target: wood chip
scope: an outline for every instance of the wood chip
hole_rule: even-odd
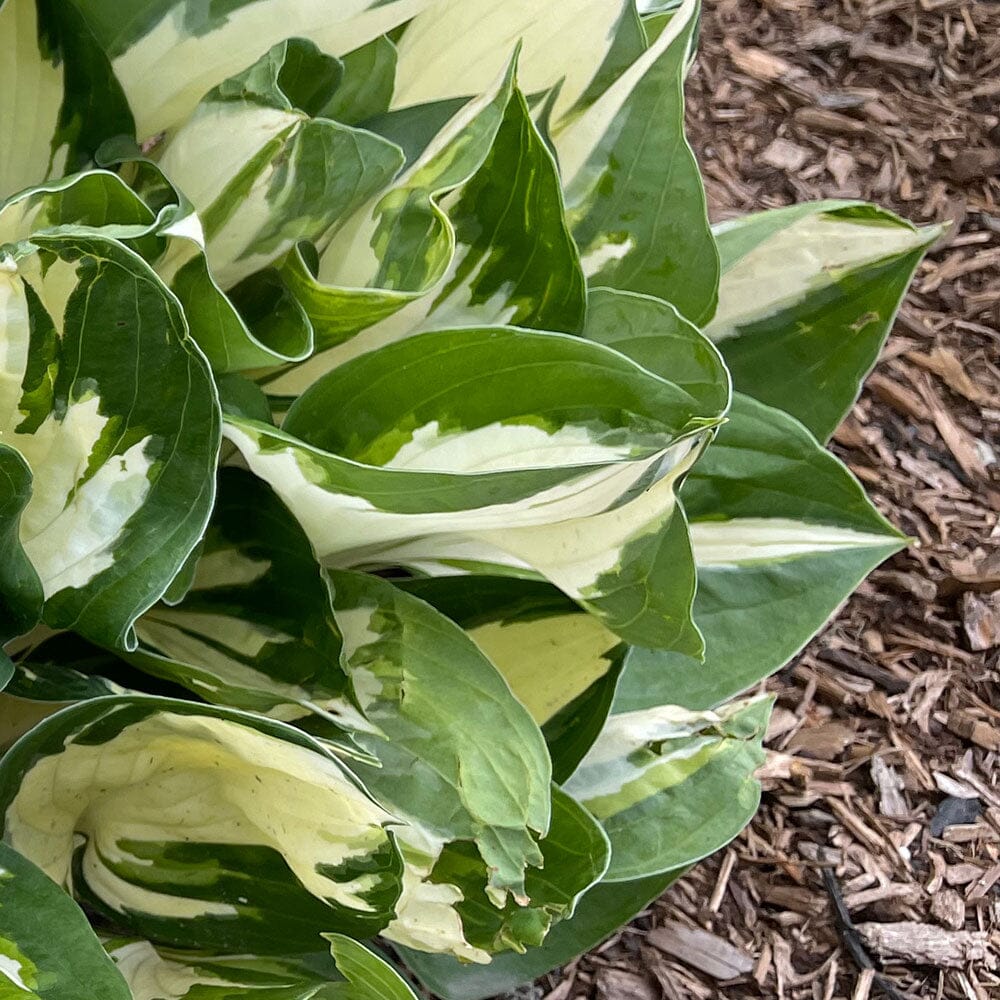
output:
[[[799,171],[810,158],[810,151],[788,140],[779,137],[773,140],[763,151],[760,156],[761,161],[777,169],[793,173]]]
[[[984,932],[952,931],[919,922],[904,921],[895,923],[864,923],[856,925],[856,929],[868,948],[882,959],[889,961],[901,960],[918,964],[949,968],[962,968],[970,964],[976,964],[988,969],[997,969],[998,957],[990,941],[990,935]]]
[[[880,756],[876,755],[872,758],[871,767],[872,778],[879,791],[879,804],[882,815],[893,818],[905,817],[909,811],[902,793],[905,783],[896,771],[884,762]]]
[[[668,921],[650,931],[647,936],[647,943],[720,981],[727,980],[750,973],[754,966],[753,958],[732,945],[728,941],[702,929],[689,927],[676,921]]]
[[[596,989],[599,1000],[659,1000],[659,991],[647,978],[625,970],[613,967],[599,969],[596,979]]]
[[[981,597],[974,593],[968,591],[962,595],[961,605],[964,630],[972,650],[983,651],[1000,645],[1000,590]]]
[[[933,896],[930,906],[930,913],[941,925],[951,930],[961,930],[965,924],[966,903],[962,896],[956,891],[952,889],[943,889]]]

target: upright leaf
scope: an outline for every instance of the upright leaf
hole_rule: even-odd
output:
[[[657,296],[673,304],[685,317],[698,324],[710,317],[716,303],[719,272],[718,256],[707,219],[705,197],[696,160],[686,140],[683,125],[683,75],[698,9],[697,0],[685,0],[655,42],[586,111],[552,132],[565,187],[568,221],[581,253],[582,265],[590,283]]]

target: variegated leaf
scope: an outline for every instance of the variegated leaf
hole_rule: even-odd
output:
[[[197,209],[205,233],[208,261],[215,280],[226,290],[278,260],[301,239],[325,245],[331,232],[372,196],[384,189],[403,164],[403,151],[375,134],[317,117],[335,93],[341,64],[303,39],[294,39],[276,44],[252,66],[210,91],[190,117],[153,152],[159,166]]]
[[[34,0],[5,0],[0,3],[0,62],[7,70],[7,79],[0,95],[0,134],[5,137],[0,149],[0,203],[18,190],[87,166],[103,140],[118,133],[131,133],[133,124],[129,109],[104,53],[87,30],[74,3],[41,4]]]
[[[601,821],[612,843],[612,857],[606,881],[629,881],[679,868],[705,857],[732,839],[753,816],[759,804],[760,787],[753,774],[765,759],[761,745],[772,703],[767,698],[730,705],[716,712],[694,713],[670,704],[612,716],[573,776],[565,784],[565,789]]]
[[[427,5],[428,0],[342,0],[332,7],[327,0],[231,0],[220,7],[166,0],[137,3],[123,10],[118,0],[72,0],[91,34],[108,58],[135,117],[137,139],[144,141],[171,130],[185,121],[205,94],[256,61],[274,45],[294,36],[306,39],[334,57],[349,53],[413,18]]]
[[[14,1000],[80,1000],[82,983],[90,995],[105,1000],[134,1000],[125,982],[102,948],[85,915],[69,896],[34,865],[6,844],[0,843],[0,996]]]
[[[433,327],[499,323],[578,334],[586,307],[585,284],[575,247],[565,225],[559,177],[551,154],[533,122],[523,95],[517,89],[511,94],[488,155],[469,180],[440,202],[454,235],[454,248],[446,270],[432,290],[350,339],[264,381],[270,394],[297,396],[324,373],[361,354]]]
[[[366,202],[313,249],[299,245],[288,257],[281,273],[308,314],[315,330],[317,348],[321,350],[338,345],[364,329],[386,319],[430,292],[445,276],[456,252],[455,228],[440,204],[441,199],[475,174],[489,153],[511,98],[514,82],[513,60],[483,94],[445,115],[445,121],[420,142],[418,151],[407,157],[407,166],[390,188]]]
[[[555,125],[552,133],[565,188],[568,221],[581,253],[582,265],[590,283],[658,296],[669,302],[696,324],[708,319],[715,305],[719,271],[718,256],[708,223],[704,192],[695,158],[684,136],[682,77],[698,12],[698,0],[684,0],[654,43],[583,112],[562,127]]]
[[[746,689],[785,664],[816,633],[864,577],[882,561],[905,545],[905,539],[876,511],[853,476],[835,457],[821,448],[804,427],[788,415],[736,393],[729,420],[685,484],[682,497],[689,516],[699,581],[694,616],[706,639],[704,664],[687,657],[642,649],[631,650],[618,693],[615,711],[635,711],[671,700],[692,709],[709,708]]]
[[[564,781],[575,769],[600,732],[612,704],[620,669],[627,647],[594,616],[584,613],[581,608],[551,585],[538,581],[499,577],[472,576],[424,578],[401,582],[400,586],[429,603],[463,627],[501,672],[517,698],[541,727],[548,746],[555,781]]]
[[[404,954],[408,966],[428,990],[445,1000],[485,1000],[496,995],[515,991],[517,987],[535,980],[595,947],[657,899],[684,870],[680,870],[625,882],[601,882],[589,891],[580,901],[572,917],[553,926],[542,945],[523,954],[500,954],[487,966],[470,967],[449,957],[406,950]]]
[[[860,202],[819,202],[756,214],[721,224],[714,229],[724,267],[717,312],[704,332],[719,345],[739,390],[798,417],[821,441],[829,437],[852,405],[887,336],[903,296],[924,253],[940,234],[940,227],[917,228],[890,213]]]
[[[0,264],[0,342],[5,347],[0,372],[0,430],[33,472],[32,492],[19,522],[19,542],[42,584],[45,621],[55,627],[69,627],[105,643],[131,643],[131,622],[160,596],[200,536],[212,503],[220,421],[215,391],[206,363],[189,338],[177,303],[144,262],[120,243],[94,235],[35,235],[32,241],[8,246]]]
[[[557,4],[539,4],[526,0],[512,0],[498,5],[485,0],[432,0],[406,28],[399,43],[398,69],[392,107],[401,108],[454,98],[467,98],[486,89],[516,44],[522,44],[521,85],[528,95],[557,89],[554,113],[561,117],[570,111],[593,85],[614,44],[620,22],[634,15],[631,0],[565,0]],[[565,44],[566,37],[572,37],[574,45]]]
[[[272,1000],[416,1000],[412,991],[390,965],[354,940],[337,934],[328,934],[333,960],[317,955],[303,961],[249,956],[217,956],[156,950],[148,941],[121,939],[109,941],[106,946],[131,990],[133,1000],[233,1000],[262,997]]]
[[[269,482],[301,522],[321,560],[328,566],[349,568],[403,565],[436,573],[478,572],[544,576],[628,640],[698,653],[701,641],[688,619],[694,581],[685,522],[674,500],[674,486],[694,463],[719,415],[685,392],[602,345],[556,334],[494,327],[443,331],[412,337],[351,361],[320,380],[289,411],[282,430],[237,417],[227,417],[227,435],[240,450],[251,470]],[[468,391],[468,372],[478,372],[475,394]]]
[[[321,932],[342,930],[359,937],[378,932],[390,922],[403,889],[403,862],[389,828],[395,818],[374,802],[324,745],[287,725],[244,713],[158,698],[123,696],[85,701],[39,724],[0,760],[4,839],[95,912],[161,943],[233,953],[289,954],[317,949]]]

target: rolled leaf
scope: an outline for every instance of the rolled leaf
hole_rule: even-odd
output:
[[[179,947],[210,948],[229,953],[294,954],[317,949],[320,933],[342,929],[358,937],[373,934],[389,923],[402,890],[402,861],[388,825],[394,818],[375,803],[325,746],[290,727],[249,714],[157,698],[123,696],[85,701],[40,723],[0,760],[4,839],[95,912],[146,937]]]
[[[70,897],[33,864],[8,845],[0,843],[0,996],[21,1000],[79,1000],[81,984],[103,1000],[135,1000],[124,980],[106,954],[83,913]]]
[[[717,418],[685,392],[607,348],[571,337],[498,327],[425,333],[367,354],[331,372],[296,402],[279,431],[250,420],[228,417],[226,434],[241,451],[251,470],[271,484],[302,524],[323,563],[343,568],[403,565],[439,573],[468,571],[545,576],[625,639],[698,651],[701,643],[688,618],[693,585],[686,526],[674,502],[674,484],[692,466]],[[468,371],[481,372],[475,395],[468,392]]]
[[[853,404],[888,335],[903,296],[924,253],[940,234],[940,226],[918,228],[888,212],[860,202],[821,202],[756,214],[721,224],[714,230],[724,265],[717,312],[704,332],[719,345],[738,390],[794,416],[825,442]]]

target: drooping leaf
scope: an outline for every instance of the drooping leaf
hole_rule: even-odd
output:
[[[760,801],[760,787],[753,774],[765,759],[761,744],[772,705],[768,699],[733,704],[718,712],[693,713],[672,705],[613,715],[564,788],[601,821],[611,841],[612,855],[606,881],[629,881],[687,866],[727,844],[755,814]]]
[[[228,416],[226,432],[253,471],[271,484],[302,524],[323,563],[344,568],[404,565],[421,570],[545,576],[624,638],[660,647],[676,645],[697,655],[701,643],[687,616],[694,583],[685,523],[674,502],[673,486],[695,460],[718,416],[681,388],[653,375],[616,352],[578,338],[499,327],[426,333],[388,346],[335,369],[303,395],[289,411],[281,430]],[[468,391],[468,372],[478,372],[475,394]]]
[[[753,215],[722,224],[714,230],[723,262],[719,306],[705,333],[719,345],[739,390],[798,418],[821,440],[827,439],[853,404],[888,335],[900,303],[921,257],[940,234],[940,227],[917,228],[886,211],[858,202],[820,202]]]
[[[180,308],[142,259],[112,239],[67,235],[35,235],[32,242],[12,245],[0,267],[0,336],[7,344],[0,388],[0,425],[6,444],[19,452],[33,473],[32,492],[19,522],[20,543],[41,582],[45,599],[44,618],[52,627],[70,627],[101,642],[129,644],[132,621],[159,597],[199,538],[212,503],[221,418],[206,361],[189,340]]]
[[[666,299],[695,324],[709,319],[716,302],[719,272],[718,256],[708,223],[705,197],[696,161],[683,130],[683,74],[698,9],[697,0],[685,0],[656,41],[583,113],[552,133],[565,187],[568,221],[581,253],[583,269],[592,286],[605,285]]]
[[[11,1000],[79,1000],[81,984],[85,984],[90,995],[107,1000],[133,1000],[133,995],[100,944],[84,914],[69,896],[32,863],[6,844],[0,842],[0,995]]]
[[[853,476],[835,457],[821,448],[804,427],[788,415],[736,393],[729,420],[685,484],[682,496],[689,515],[699,583],[693,616],[705,635],[706,653],[703,665],[688,657],[636,648],[630,651],[614,709],[633,712],[672,700],[691,709],[710,708],[741,692],[783,665],[810,640],[869,571],[904,545],[906,540],[876,511]]]

